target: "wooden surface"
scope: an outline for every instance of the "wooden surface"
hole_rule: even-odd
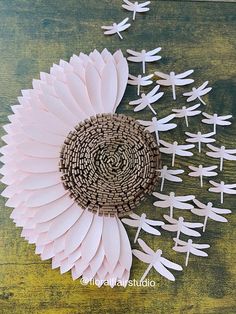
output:
[[[220,2],[166,1],[152,1],[151,10],[147,15],[137,15],[137,19],[130,29],[124,33],[124,40],[120,41],[118,37],[104,37],[99,26],[108,24],[114,20],[119,21],[130,14],[121,9],[121,0],[46,0],[0,0],[0,125],[7,123],[7,116],[11,113],[10,106],[16,102],[21,89],[31,88],[31,78],[38,78],[39,71],[48,71],[51,65],[58,62],[60,58],[68,60],[73,53],[83,52],[88,53],[95,48],[100,50],[106,47],[113,51],[121,47],[124,52],[127,48],[136,49],[162,47],[162,61],[157,64],[148,65],[149,74],[156,69],[163,71],[195,69],[196,85],[208,79],[215,90],[206,98],[208,105],[204,110],[212,113],[216,111],[221,114],[231,113],[236,117],[236,75],[235,71],[236,17],[236,4]],[[178,275],[175,284],[163,279],[152,270],[148,278],[156,282],[156,287],[98,288],[94,286],[83,286],[77,281],[73,282],[69,273],[60,275],[58,270],[51,270],[51,261],[42,262],[34,253],[34,246],[26,243],[20,236],[21,230],[15,227],[10,218],[11,209],[3,207],[5,200],[1,197],[0,224],[0,314],[19,314],[35,313],[46,314],[105,313],[157,313],[170,314],[174,313],[189,314],[236,314],[235,290],[236,276],[236,250],[235,246],[236,226],[235,197],[226,196],[224,207],[232,209],[233,213],[229,218],[228,225],[210,221],[206,232],[200,241],[210,244],[209,258],[204,259],[191,256],[188,268]],[[165,192],[175,189],[178,194],[193,193],[202,201],[213,201],[219,206],[219,196],[207,192],[208,184],[200,191],[197,180],[184,175],[184,184],[177,185],[171,184],[166,185]],[[166,257],[183,264],[185,257],[172,251],[171,235],[166,232],[161,238],[141,234],[152,248],[162,247]],[[217,136],[218,142],[229,147],[236,147],[236,120],[233,118],[233,125],[224,130],[220,129]],[[149,112],[134,114],[127,102],[135,97],[134,89],[129,87],[118,111],[139,118],[147,119],[152,116]],[[185,104],[180,96],[174,105],[169,88],[164,100],[156,108],[160,117],[170,113],[171,109]],[[159,218],[166,211],[155,209],[152,204],[154,200],[151,196],[136,213],[147,212],[151,218]],[[226,162],[224,172],[219,176],[229,182],[236,182],[236,163]],[[162,137],[167,140],[177,139],[182,143],[185,127],[182,121],[178,121],[179,127],[177,131],[173,131]],[[146,266],[134,258],[131,279],[139,279]],[[192,118],[189,131],[210,131],[207,127],[200,123],[200,118]],[[196,165],[200,163],[211,164],[215,161],[196,153],[190,162]],[[177,166],[186,168],[189,160],[177,158]],[[140,65],[131,65],[131,72],[138,74]],[[129,229],[129,237],[133,239],[135,231]],[[177,96],[181,95],[184,89],[177,89]],[[185,214],[186,219],[194,219],[190,214]],[[170,163],[170,158],[164,157],[165,162]]]

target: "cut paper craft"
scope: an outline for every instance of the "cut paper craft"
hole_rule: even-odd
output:
[[[226,149],[225,146],[221,146],[220,148],[214,146],[210,144],[207,145],[207,146],[211,151],[212,152],[207,152],[206,155],[212,157],[212,158],[216,158],[220,159],[220,171],[224,170],[223,169],[223,161],[225,160],[234,161],[236,160],[236,156],[233,154],[236,154],[236,149]]]
[[[211,143],[216,141],[216,140],[212,138],[210,138],[216,134],[214,132],[203,134],[200,131],[195,134],[194,133],[186,132],[185,133],[189,138],[186,139],[186,142],[194,143],[198,143],[198,150],[200,154],[201,152],[201,143]]]
[[[185,118],[185,122],[187,127],[189,126],[188,119],[188,117],[195,116],[201,113],[201,111],[200,110],[196,110],[200,105],[201,104],[196,104],[196,105],[189,107],[184,106],[180,109],[172,109],[172,111],[176,114],[176,118]]]
[[[161,92],[157,93],[160,87],[161,86],[156,86],[147,94],[143,93],[142,92],[141,97],[140,99],[129,102],[130,105],[136,106],[134,110],[134,112],[137,112],[142,110],[146,108],[147,107],[151,110],[154,115],[158,114],[156,112],[151,105],[161,98],[164,94],[165,93]]]
[[[206,104],[201,97],[205,95],[211,91],[212,89],[211,87],[207,87],[207,86],[209,82],[207,81],[201,85],[201,86],[197,88],[193,87],[191,92],[184,93],[183,96],[187,96],[187,102],[189,102],[193,101],[197,99],[204,105],[206,105]]]
[[[139,97],[140,93],[140,87],[143,86],[147,86],[152,84],[154,82],[150,79],[153,77],[153,74],[147,76],[143,76],[139,75],[137,77],[130,74],[129,73],[129,77],[128,84],[130,85],[137,86],[137,94]]]
[[[174,238],[175,243],[176,243],[174,247],[173,248],[174,251],[183,253],[187,253],[185,262],[185,266],[187,267],[190,253],[194,255],[203,257],[207,257],[209,255],[205,252],[201,250],[206,249],[210,247],[210,245],[206,244],[199,244],[193,243],[193,240],[191,239],[190,238],[187,242],[176,238]]]
[[[225,184],[224,181],[222,181],[219,183],[215,182],[211,180],[209,183],[214,186],[208,189],[210,190],[208,191],[216,193],[220,193],[221,199],[221,204],[223,204],[224,200],[224,194],[236,194],[236,184]]]
[[[152,62],[157,61],[161,59],[161,56],[160,56],[156,54],[162,50],[161,46],[150,51],[142,50],[141,52],[137,52],[130,49],[127,50],[127,53],[131,55],[131,56],[128,57],[127,60],[133,62],[141,62],[142,64],[142,68],[144,74],[146,70],[145,64],[148,62]]]
[[[175,118],[175,114],[171,114],[161,119],[157,120],[156,116],[152,118],[152,121],[137,120],[141,125],[146,126],[146,130],[147,130],[151,133],[155,132],[157,142],[158,146],[160,142],[159,132],[161,132],[168,131],[177,127],[178,126],[174,123],[167,123],[170,121],[174,118]]]
[[[198,216],[205,217],[204,219],[203,232],[205,232],[208,219],[209,218],[215,221],[220,222],[225,222],[229,221],[224,217],[220,215],[222,215],[231,213],[231,210],[227,209],[224,209],[213,207],[213,204],[210,202],[209,201],[206,205],[202,203],[196,199],[193,200],[193,201],[198,208],[194,208],[190,211],[194,214]]]
[[[137,240],[141,230],[143,230],[147,232],[148,233],[155,235],[161,235],[161,233],[156,229],[151,226],[161,226],[165,224],[162,221],[152,220],[146,218],[146,214],[144,213],[140,216],[134,213],[133,213],[128,216],[133,219],[124,218],[123,217],[122,222],[132,227],[134,227],[138,228],[134,239],[134,243],[136,243]]]
[[[196,197],[194,195],[180,196],[175,196],[175,194],[174,192],[170,192],[169,195],[166,195],[156,192],[151,193],[160,200],[153,203],[154,206],[162,208],[170,208],[170,216],[172,219],[173,215],[173,210],[175,209],[173,208],[190,210],[195,207],[194,206],[190,204],[186,203],[186,202],[191,201]]]
[[[122,35],[120,33],[124,31],[130,27],[132,25],[128,23],[129,18],[125,18],[124,20],[117,24],[118,23],[113,23],[112,25],[108,26],[103,26],[101,27],[104,31],[105,29],[104,34],[106,35],[110,35],[119,34],[117,35],[121,38],[119,39],[123,39]]]
[[[231,122],[229,121],[225,121],[232,118],[232,115],[221,116],[217,116],[219,115],[215,113],[213,115],[207,114],[209,113],[202,112],[202,115],[207,118],[206,119],[202,119],[202,122],[206,124],[213,125],[213,131],[216,135],[216,126],[226,126],[231,125]]]
[[[192,79],[186,79],[186,77],[190,75],[195,71],[193,70],[189,70],[180,74],[176,74],[173,71],[168,74],[163,73],[158,71],[154,73],[156,74],[155,75],[161,78],[161,80],[157,80],[156,83],[162,86],[171,86],[172,88],[173,99],[176,100],[176,92],[175,87],[177,86],[181,86],[188,85],[194,82],[194,80]]]
[[[113,287],[118,279],[125,286],[129,277],[132,260],[132,253],[129,240],[125,229],[119,218],[119,213],[105,216],[105,212],[91,211],[83,208],[70,194],[71,190],[65,188],[59,166],[61,159],[62,148],[70,139],[70,135],[79,130],[83,133],[80,124],[87,130],[87,125],[94,126],[103,118],[105,122],[110,119],[112,114],[116,120],[115,111],[123,96],[128,81],[128,64],[120,50],[112,54],[105,48],[101,54],[96,50],[88,55],[82,53],[78,56],[74,55],[68,62],[61,60],[59,65],[53,65],[49,74],[40,73],[40,80],[33,80],[33,88],[22,92],[23,96],[18,99],[21,104],[12,107],[14,114],[9,117],[11,123],[6,127],[8,134],[7,145],[0,150],[4,154],[5,164],[1,170],[3,177],[2,181],[9,186],[4,190],[3,195],[8,198],[5,206],[14,207],[11,217],[18,226],[23,227],[21,236],[36,245],[36,253],[41,255],[42,260],[52,259],[52,268],[60,267],[61,274],[71,270],[73,279],[81,277],[87,280],[94,280],[99,287],[106,281]],[[104,184],[109,186],[111,196],[113,189],[112,183],[107,180],[107,174],[111,177],[112,167],[116,167],[119,159],[115,152],[112,157],[105,149],[100,155],[100,166],[96,166],[90,157],[89,162],[104,180]],[[135,144],[128,144],[131,123],[138,128],[139,124],[133,119],[121,115],[130,129],[126,134],[126,144],[131,148]],[[84,136],[82,142],[87,155],[90,147],[94,147],[90,137]],[[127,182],[133,178],[132,170],[129,177],[119,183],[119,190],[122,183],[127,187]],[[104,136],[95,131],[92,140],[100,138],[104,144]],[[78,167],[77,158],[77,148],[74,147],[74,162]],[[93,180],[83,175],[84,189],[88,181]],[[80,169],[85,175],[86,167],[86,158],[84,158],[85,170]],[[123,204],[119,199],[117,208]],[[153,139],[152,152],[156,145]],[[83,198],[89,190],[83,191]],[[83,153],[77,144],[82,157]],[[68,158],[67,164],[72,164]],[[117,183],[117,176],[115,172],[115,180]],[[100,114],[107,114],[106,118]],[[133,153],[129,149],[128,154]],[[90,171],[88,175],[94,175]],[[128,163],[129,159],[123,161]],[[104,172],[104,162],[106,166]]]
[[[133,12],[133,20],[135,20],[136,14],[137,13],[141,13],[146,12],[150,10],[147,6],[152,2],[148,1],[145,2],[141,3],[140,3],[136,1],[134,3],[130,1],[126,0],[123,0],[125,4],[122,4],[122,7],[127,10]]]
[[[203,177],[210,177],[217,176],[217,172],[212,171],[218,168],[217,166],[202,167],[204,166],[200,165],[198,167],[192,166],[188,166],[190,170],[193,170],[188,175],[192,177],[199,177],[200,179],[200,186],[203,187]]]
[[[203,224],[202,223],[198,223],[186,222],[183,217],[179,217],[178,220],[174,219],[167,215],[162,216],[171,224],[166,224],[162,226],[163,229],[168,231],[171,232],[177,232],[176,240],[177,239],[179,239],[181,233],[185,234],[186,235],[195,237],[199,237],[202,235],[197,231],[192,229],[198,228],[202,228],[203,226]]]
[[[143,262],[149,264],[148,268],[147,268],[139,282],[143,282],[146,277],[153,266],[157,272],[161,275],[169,280],[174,281],[175,281],[175,277],[174,276],[167,268],[179,271],[183,270],[181,266],[166,259],[166,258],[162,257],[162,250],[158,249],[159,250],[153,251],[143,240],[139,239],[138,238],[138,242],[140,246],[144,252],[141,251],[136,249],[133,250],[133,255]]]
[[[176,182],[182,182],[183,180],[176,175],[178,175],[184,173],[184,170],[180,169],[168,169],[168,167],[167,166],[163,166],[163,168],[159,170],[159,169],[156,171],[160,172],[161,184],[161,189],[159,190],[163,191],[164,185],[164,183],[165,179],[169,181]]]
[[[193,153],[188,151],[188,150],[193,148],[196,146],[192,144],[186,145],[179,145],[177,141],[174,141],[173,144],[161,140],[159,141],[161,145],[165,146],[166,147],[161,147],[160,150],[163,153],[172,155],[172,167],[174,166],[175,162],[175,155],[188,157],[189,156],[193,156]]]

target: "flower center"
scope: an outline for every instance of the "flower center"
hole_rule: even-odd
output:
[[[71,197],[73,197],[80,207],[105,215],[114,215],[123,216],[128,214],[135,209],[144,198],[146,194],[150,194],[154,189],[158,179],[158,171],[160,164],[160,156],[158,148],[152,135],[147,131],[136,121],[132,118],[121,114],[103,114],[92,117],[77,125],[74,130],[69,133],[61,150],[60,161],[60,170],[62,173],[62,180],[65,188],[69,190]]]

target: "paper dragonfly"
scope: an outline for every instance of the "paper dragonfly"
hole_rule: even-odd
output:
[[[156,114],[156,112],[151,105],[153,103],[154,103],[161,98],[164,94],[165,93],[161,92],[157,93],[160,87],[161,86],[157,85],[147,94],[143,93],[142,92],[141,97],[140,99],[129,102],[130,105],[137,105],[134,110],[136,112],[140,111],[147,107],[152,111],[155,116]]]
[[[178,143],[177,141],[173,142],[173,144],[161,140],[159,141],[161,145],[165,146],[166,147],[161,147],[160,150],[163,153],[168,154],[172,154],[172,167],[174,166],[175,162],[175,157],[176,155],[181,156],[193,156],[193,153],[188,151],[188,150],[193,148],[196,146],[192,144],[186,145],[178,145]]]
[[[225,146],[222,146],[219,148],[209,144],[206,146],[213,152],[207,152],[206,155],[215,158],[219,158],[220,160],[220,171],[224,170],[223,169],[223,162],[224,158],[226,160],[234,161],[236,160],[236,156],[232,154],[236,154],[236,149],[226,149]]]
[[[177,238],[178,240],[181,233],[182,233],[189,236],[199,237],[202,235],[197,231],[191,229],[200,228],[204,225],[201,223],[199,223],[185,222],[183,217],[179,217],[178,220],[174,219],[167,215],[162,216],[171,224],[166,224],[162,226],[163,229],[172,232],[177,232],[176,240]]]
[[[209,218],[215,221],[221,222],[225,222],[229,221],[224,217],[220,215],[226,214],[230,214],[231,212],[231,210],[227,209],[222,209],[213,207],[213,204],[210,202],[206,203],[208,204],[206,205],[202,203],[196,199],[193,199],[194,203],[198,206],[198,208],[194,208],[190,211],[194,214],[198,216],[202,216],[206,217],[204,219],[203,232],[205,232],[208,218]]]
[[[210,245],[206,244],[197,244],[193,243],[192,239],[190,239],[186,242],[176,238],[174,238],[175,244],[175,245],[173,248],[176,252],[187,253],[185,262],[185,266],[189,265],[188,264],[189,258],[190,253],[194,255],[203,257],[207,257],[209,255],[205,252],[201,250],[206,249],[210,247]]]
[[[204,112],[203,111],[202,115],[207,118],[206,119],[202,119],[202,122],[206,124],[213,125],[213,132],[216,133],[216,125],[223,126],[231,125],[231,122],[229,121],[225,121],[232,118],[232,115],[221,116],[217,116],[219,115],[215,113],[216,114],[211,115]]]
[[[141,52],[137,52],[130,49],[127,50],[127,54],[128,52],[131,56],[128,57],[127,60],[133,62],[141,62],[142,64],[143,73],[145,73],[146,69],[145,67],[145,63],[157,61],[161,59],[161,56],[157,55],[157,53],[161,51],[161,47],[159,47],[155,49],[150,51],[142,50]]]
[[[197,88],[193,87],[191,92],[184,93],[183,96],[188,96],[187,101],[188,102],[195,101],[193,100],[199,99],[202,104],[206,105],[206,104],[201,97],[202,96],[203,96],[210,92],[213,89],[210,87],[205,88],[208,84],[208,80],[201,85],[201,86]]]
[[[175,281],[175,277],[174,276],[167,268],[176,270],[180,272],[183,268],[179,265],[170,261],[162,256],[162,250],[158,249],[159,250],[153,251],[143,240],[139,239],[138,238],[138,242],[140,246],[143,250],[144,252],[134,249],[133,251],[133,255],[137,257],[137,258],[145,263],[149,264],[149,265],[139,282],[141,282],[145,279],[152,267],[154,267],[157,272],[161,275],[169,280],[174,281]]]
[[[215,133],[214,132],[203,134],[200,131],[196,133],[198,134],[191,133],[189,132],[185,132],[185,133],[189,138],[186,139],[186,142],[194,143],[198,143],[198,148],[200,154],[201,152],[201,143],[211,143],[217,141],[214,139],[210,137],[215,135]]]
[[[158,71],[154,73],[159,77],[163,79],[159,80],[157,80],[157,84],[165,86],[172,86],[172,89],[173,99],[176,100],[176,94],[175,87],[177,86],[181,86],[190,84],[194,82],[194,80],[192,79],[187,79],[185,78],[194,72],[194,70],[189,70],[180,74],[175,74],[175,72],[171,72],[168,74],[163,73]]]
[[[117,24],[118,23],[114,23],[110,26],[102,26],[101,28],[105,30],[104,34],[107,35],[108,35],[119,34],[117,35],[121,38],[119,39],[123,39],[122,35],[120,33],[125,30],[129,28],[132,25],[128,23],[129,18],[125,18],[124,20]]]
[[[214,166],[204,167],[201,165],[197,166],[199,167],[192,166],[188,166],[190,170],[193,170],[188,175],[192,177],[199,177],[200,179],[200,186],[203,187],[203,178],[204,176],[208,177],[212,177],[217,175],[217,172],[212,171],[218,168],[216,167],[218,166]]]
[[[175,194],[174,192],[170,192],[169,195],[166,195],[155,192],[151,193],[160,200],[153,203],[154,206],[162,208],[170,208],[170,216],[172,219],[173,215],[173,210],[174,208],[181,209],[185,209],[190,210],[195,207],[194,206],[190,204],[189,204],[185,202],[192,201],[195,197],[194,195],[180,196],[175,196]]]
[[[138,229],[135,236],[134,241],[135,244],[137,240],[140,233],[141,229],[147,232],[148,233],[155,235],[161,235],[161,233],[156,229],[151,226],[161,226],[165,224],[161,221],[151,220],[146,218],[146,214],[144,213],[140,216],[134,213],[133,213],[128,216],[133,219],[124,218],[123,217],[122,222],[132,227],[137,227]]]
[[[236,194],[236,184],[225,184],[224,181],[222,181],[219,183],[215,182],[211,180],[209,183],[214,186],[208,189],[210,190],[208,191],[216,193],[220,193],[221,199],[221,204],[223,204],[224,200],[224,194]]]
[[[199,110],[194,110],[197,109],[200,105],[201,104],[196,104],[196,105],[189,107],[184,106],[180,109],[172,109],[172,111],[176,114],[176,118],[185,118],[185,122],[187,127],[189,126],[188,121],[188,117],[195,116],[201,113],[201,111]]]
[[[183,180],[176,175],[178,175],[184,173],[184,170],[180,169],[175,169],[177,170],[172,169],[168,169],[168,167],[164,165],[162,169],[159,169],[156,171],[160,172],[161,184],[161,189],[159,190],[163,191],[164,183],[165,179],[169,181],[176,182],[182,182]]]
[[[137,86],[137,95],[141,94],[140,93],[140,87],[143,86],[147,86],[152,84],[154,82],[150,79],[153,77],[153,74],[147,76],[143,76],[139,75],[137,77],[130,74],[129,73],[129,77],[128,84],[130,85]]]
[[[141,125],[146,126],[146,130],[147,130],[152,133],[155,132],[157,142],[158,146],[160,142],[159,133],[159,132],[168,131],[178,126],[174,123],[167,123],[170,121],[174,118],[175,118],[175,114],[171,114],[161,119],[157,120],[156,116],[152,118],[152,121],[137,120]]]
[[[150,1],[145,1],[147,2],[140,3],[136,1],[133,3],[127,0],[123,0],[125,4],[122,4],[122,7],[127,10],[133,12],[133,20],[135,20],[136,14],[137,13],[141,13],[146,12],[150,10],[147,6],[150,4]]]

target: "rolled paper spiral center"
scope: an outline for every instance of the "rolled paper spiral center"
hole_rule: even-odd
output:
[[[158,147],[152,135],[147,131],[135,120],[131,117],[120,114],[102,114],[90,118],[79,124],[69,133],[65,141],[61,150],[59,167],[62,174],[62,179],[65,189],[69,190],[71,196],[81,208],[97,212],[102,215],[113,215],[117,214],[120,217],[124,216],[135,210],[143,199],[154,190],[158,180],[158,171],[160,164],[160,156]]]

